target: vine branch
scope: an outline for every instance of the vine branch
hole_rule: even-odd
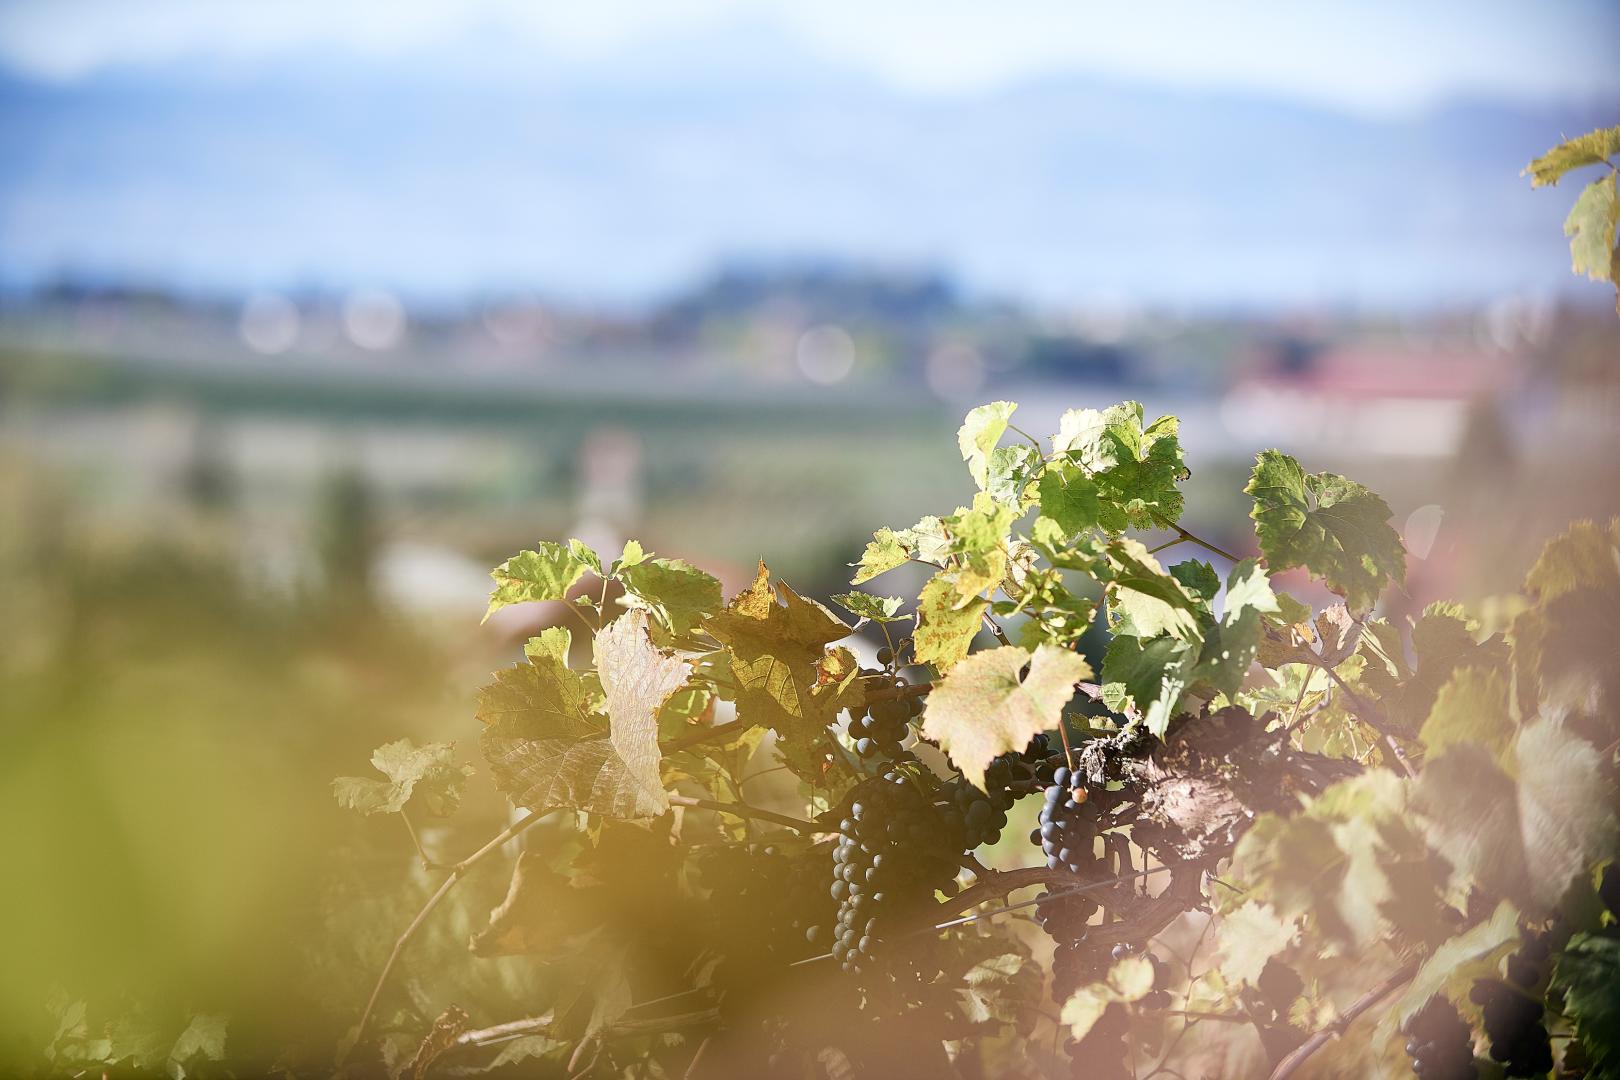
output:
[[[1417,966],[1415,962],[1406,965],[1390,975],[1347,1008],[1340,1017],[1327,1027],[1310,1036],[1306,1041],[1282,1059],[1270,1075],[1269,1080],[1282,1080],[1291,1075],[1325,1044],[1344,1033],[1357,1018],[1375,1006],[1384,998],[1409,981],[1416,974]]]
[[[770,822],[805,833],[824,831],[816,823],[748,805],[740,802],[728,803],[670,793],[668,799],[671,805],[703,809],[747,819],[751,818]]]

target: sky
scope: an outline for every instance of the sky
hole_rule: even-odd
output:
[[[0,61],[31,75],[69,81],[114,64],[160,64],[188,57],[240,61],[316,48],[363,54],[410,54],[448,37],[494,30],[531,41],[548,54],[583,62],[706,25],[748,22],[772,27],[830,62],[846,65],[918,94],[973,94],[1051,73],[1078,71],[1169,86],[1260,91],[1366,113],[1409,110],[1463,95],[1528,102],[1614,98],[1620,91],[1620,4],[1610,0],[1362,0],[1354,3],[1323,0],[1162,0],[1149,4],[1071,0],[1018,0],[994,4],[953,0],[670,0],[537,3],[532,0],[262,0],[6,0],[0,3]]]

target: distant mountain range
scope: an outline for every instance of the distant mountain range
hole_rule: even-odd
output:
[[[1527,289],[1608,301],[1571,275],[1560,227],[1574,191],[1532,191],[1518,170],[1561,137],[1620,120],[1620,102],[1552,107],[1469,101],[1411,116],[1367,117],[1255,96],[1193,93],[1058,75],[971,97],[920,97],[815,61],[763,33],[758,41],[671,41],[593,66],[563,64],[484,40],[450,41],[426,59],[302,56],[230,69],[203,62],[111,70],[65,85],[0,74],[0,281],[14,288],[73,274],[209,289],[377,284],[431,297],[524,289],[568,299],[631,304],[674,293],[724,259],[823,256],[946,270],[970,291],[1051,303],[1126,302],[1197,308],[1321,304],[1372,307],[1468,303]]]

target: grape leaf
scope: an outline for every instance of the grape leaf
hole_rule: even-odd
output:
[[[942,521],[951,538],[950,553],[954,556],[957,572],[954,583],[963,596],[991,591],[1000,585],[1007,572],[1006,546],[1011,526],[1016,514],[1014,510],[998,503],[985,492],[976,493],[971,510],[964,508]]]
[[[1119,533],[1129,526],[1147,528],[1173,525],[1181,515],[1184,500],[1177,485],[1187,474],[1178,435],[1179,420],[1167,415],[1144,427],[1144,411],[1141,403],[1129,400],[1100,412],[1092,409],[1068,410],[1060,421],[1059,432],[1052,437],[1054,456],[1066,457],[1083,467],[1098,486],[1100,525],[1110,533]]]
[[[1529,174],[1532,178],[1532,187],[1556,184],[1564,174],[1574,169],[1595,164],[1600,164],[1620,152],[1620,126],[1599,129],[1560,144],[1530,163],[1520,175]]]
[[[685,637],[706,618],[719,610],[722,598],[721,584],[716,578],[680,560],[656,558],[621,567],[617,576],[631,597],[641,606],[658,614],[672,634]]]
[[[972,641],[980,629],[982,617],[989,605],[982,597],[970,595],[965,601],[951,573],[941,571],[931,579],[919,594],[914,637],[914,658],[917,663],[933,664],[942,674],[965,657]]]
[[[1070,1027],[1072,1039],[1083,1039],[1110,1004],[1135,1002],[1146,996],[1153,988],[1155,977],[1151,961],[1144,955],[1132,955],[1119,960],[1113,967],[1105,980],[1080,987],[1063,1006],[1060,1020]]]
[[[1440,994],[1462,1001],[1475,977],[1494,977],[1501,954],[1520,941],[1519,913],[1511,902],[1501,901],[1490,918],[1445,941],[1425,960],[1404,992],[1380,1023],[1375,1037],[1383,1043],[1404,1027],[1432,996]]]
[[[429,813],[438,816],[451,815],[459,805],[466,777],[475,771],[470,765],[454,765],[454,743],[431,743],[418,747],[409,738],[378,746],[371,758],[372,765],[387,778],[339,777],[333,781],[334,795],[341,806],[368,816],[377,813],[398,813],[416,795]]]
[[[1183,640],[1199,638],[1199,603],[1176,578],[1167,572],[1139,541],[1126,537],[1109,543],[1107,553],[1113,574],[1108,586],[1111,614],[1114,618],[1116,632],[1147,638],[1166,633]]]
[[[565,625],[545,628],[540,634],[529,639],[524,648],[525,655],[531,657],[547,657],[566,667],[572,646],[572,633]]]
[[[1388,582],[1405,583],[1405,555],[1399,536],[1387,521],[1392,514],[1384,500],[1363,486],[1332,473],[1306,474],[1296,460],[1273,449],[1260,452],[1246,490],[1255,500],[1251,511],[1261,549],[1272,572],[1302,565],[1346,600],[1353,611],[1369,611]]]
[[[1027,489],[1044,461],[1038,448],[1025,442],[1006,447],[999,447],[991,451],[987,463],[987,478],[983,490],[997,501],[1020,509],[1024,508]]]
[[[1509,709],[1509,695],[1507,681],[1500,670],[1484,670],[1470,667],[1455,670],[1450,679],[1440,690],[1418,736],[1431,755],[1438,755],[1451,746],[1461,743],[1473,742],[1482,745],[1493,758],[1501,758],[1511,742],[1515,729]]]
[[[1017,407],[1016,402],[996,401],[975,408],[969,412],[958,432],[958,446],[976,484],[982,491],[988,484],[989,455],[1007,429],[1010,417]]]
[[[656,817],[665,801],[648,792],[612,747],[609,721],[602,711],[602,692],[594,676],[580,675],[548,656],[538,656],[497,673],[495,682],[479,690],[478,719],[486,725],[479,742],[497,785],[517,805],[537,812],[566,806],[615,818]]]
[[[899,597],[885,597],[862,592],[848,592],[841,594],[837,594],[831,597],[835,602],[860,619],[884,623],[901,621],[908,616],[897,614],[905,601]]]
[[[858,567],[857,572],[849,583],[859,585],[879,575],[906,563],[910,557],[906,545],[893,530],[885,527],[877,530],[872,541],[867,544],[860,562],[854,565]]]
[[[777,733],[784,762],[805,782],[819,782],[826,725],[832,722],[840,705],[838,685],[823,686],[823,665],[828,644],[848,636],[852,629],[820,604],[801,597],[785,584],[779,586],[782,603],[778,603],[765,564],[761,561],[755,582],[722,611],[705,621],[704,627],[726,647],[735,684],[738,718],[748,724],[770,727]]]
[[[1405,735],[1416,734],[1429,716],[1440,690],[1460,667],[1487,669],[1506,668],[1510,656],[1506,644],[1497,636],[1480,643],[1474,640],[1478,627],[1458,605],[1433,604],[1426,608],[1411,631],[1415,668],[1406,659],[1404,645],[1395,627],[1381,620],[1369,620],[1360,651],[1367,661],[1361,679],[1369,696],[1378,701],[1388,719]]]
[[[1298,930],[1294,918],[1282,918],[1270,904],[1248,901],[1222,918],[1219,931],[1220,946],[1225,958],[1220,969],[1229,980],[1249,985],[1256,985],[1261,972],[1271,958],[1283,952],[1298,939]]]
[[[1523,583],[1525,591],[1544,605],[1578,589],[1620,585],[1620,518],[1613,518],[1605,529],[1589,520],[1577,521],[1563,534],[1546,544]]]
[[[225,1056],[228,1022],[222,1014],[196,1013],[176,1041],[168,1054],[168,1073],[175,1080],[182,1080],[189,1074],[186,1065],[196,1061],[223,1061]]]
[[[1458,742],[1424,764],[1413,799],[1427,824],[1431,845],[1451,863],[1457,880],[1474,882],[1491,894],[1509,896],[1527,910],[1544,910],[1558,903],[1572,881],[1612,840],[1615,824],[1601,759],[1593,746],[1569,733],[1558,721],[1543,719],[1523,729],[1509,759],[1518,775],[1517,783],[1498,765],[1487,748],[1475,742]]]
[[[984,788],[984,771],[992,759],[1007,751],[1022,751],[1036,734],[1057,728],[1064,706],[1072,699],[1076,682],[1089,678],[1092,672],[1084,659],[1073,652],[1044,644],[1032,654],[1014,645],[978,652],[958,662],[930,693],[922,724],[923,735],[938,742],[972,785]]]
[[[1134,703],[1150,733],[1163,738],[1182,693],[1191,683],[1198,656],[1198,645],[1167,636],[1145,639],[1122,633],[1112,639],[1105,653],[1102,673],[1105,703],[1116,712],[1123,711],[1127,701]]]
[[[523,602],[565,599],[568,589],[587,573],[589,566],[568,546],[551,542],[542,542],[536,550],[525,550],[505,561],[490,573],[496,584],[491,596],[484,620],[503,607]]]
[[[1063,462],[1053,462],[1042,472],[1037,489],[1041,516],[1054,523],[1066,537],[1097,527],[1101,524],[1103,512],[1097,484],[1078,467]]]
[[[1610,174],[1589,184],[1578,198],[1564,224],[1564,233],[1570,240],[1573,273],[1584,274],[1592,280],[1610,280],[1616,230],[1620,223],[1620,197],[1617,193],[1616,174]]]
[[[659,650],[650,640],[646,613],[632,610],[611,623],[595,637],[595,657],[610,723],[610,741],[632,779],[641,784],[649,801],[669,806],[660,771],[662,755],[658,743],[658,711],[665,701],[686,682],[690,669],[686,661]]]
[[[1620,1066],[1620,937],[1577,932],[1557,957],[1551,986],[1563,993],[1564,1011],[1575,1023],[1575,1029],[1594,1067],[1593,1076],[1612,1076]]]

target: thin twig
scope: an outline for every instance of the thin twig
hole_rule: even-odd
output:
[[[1396,742],[1376,706],[1354,691],[1332,667],[1324,666],[1320,669],[1326,671],[1330,678],[1349,700],[1354,714],[1378,735],[1382,747],[1390,758],[1409,779],[1416,779],[1416,771]]]
[[[816,823],[741,803],[727,803],[670,793],[667,798],[672,805],[710,810],[746,819],[750,818],[771,822],[805,833],[824,831]]]
[[[1406,965],[1389,976],[1347,1008],[1333,1023],[1312,1035],[1280,1061],[1270,1075],[1269,1080],[1282,1080],[1291,1075],[1326,1043],[1344,1033],[1359,1016],[1375,1006],[1384,998],[1409,981],[1417,971],[1416,962]]]
[[[378,977],[359,1021],[354,1040],[341,1057],[346,1058],[349,1051],[362,1043],[382,990],[405,947],[429,916],[455,885],[476,865],[545,816],[548,811],[529,811],[474,853],[451,868],[445,879],[427,901],[397,939]]]
[[[1234,563],[1241,562],[1241,558],[1191,533],[1178,524],[1172,523],[1158,515],[1153,515],[1153,520],[1161,527],[1176,533],[1181,540],[1190,542],[1226,559]]]
[[[400,811],[400,816],[409,834],[424,869],[431,871],[449,869],[446,865],[431,859],[426,852],[415,827],[406,808],[402,807]]]

